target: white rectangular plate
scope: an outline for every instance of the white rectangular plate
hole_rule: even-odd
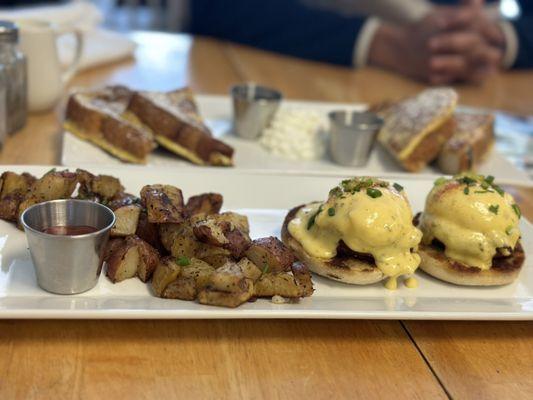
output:
[[[200,305],[193,302],[159,299],[150,294],[149,287],[137,279],[132,279],[113,285],[103,274],[96,288],[83,294],[72,296],[53,295],[42,290],[37,286],[24,234],[11,224],[0,220],[0,318],[252,318],[364,318],[387,319],[451,319],[524,320],[533,319],[533,227],[524,220],[521,226],[526,256],[526,263],[517,282],[504,287],[484,288],[461,287],[443,283],[418,271],[419,288],[409,289],[401,285],[397,291],[387,291],[381,283],[365,287],[351,286],[314,276],[316,293],[297,304],[274,304],[267,299],[245,304],[235,310]],[[221,192],[224,196],[224,209],[237,211],[247,215],[250,221],[252,238],[279,234],[282,221],[288,209],[300,204],[325,198],[330,188],[334,187],[344,176],[299,176],[213,169],[188,170],[119,166],[115,167],[93,167],[90,172],[109,174],[120,178],[128,192],[138,193],[143,185],[151,183],[164,183],[179,186],[186,196],[208,191]],[[414,212],[422,211],[425,196],[431,188],[435,177],[427,178],[381,175],[404,186],[410,198]],[[1,170],[26,171],[39,176],[51,167],[25,166],[4,166]]]
[[[235,148],[235,169],[282,171],[289,173],[332,173],[351,174],[392,172],[397,173],[403,172],[396,161],[379,146],[375,146],[368,163],[364,168],[345,168],[334,163],[327,157],[319,160],[305,161],[295,161],[273,155],[267,151],[256,142],[238,138],[231,131],[232,108],[230,98],[226,96],[197,95],[196,99],[202,115],[212,130],[214,135]],[[62,154],[62,165],[124,165],[121,161],[95,146],[81,140],[70,133],[65,132],[63,137]],[[528,179],[527,173],[517,168],[495,149],[480,167],[479,172],[485,174],[499,176],[500,180],[513,181],[523,181]],[[362,104],[330,103],[326,102],[294,101],[286,100],[282,103],[282,107],[291,108],[303,108],[325,113],[336,109],[351,110],[362,110],[367,107]],[[194,165],[181,159],[172,153],[159,147],[149,158],[148,165],[155,166],[170,166],[182,168],[198,168]],[[429,166],[422,173],[440,173],[435,167]]]

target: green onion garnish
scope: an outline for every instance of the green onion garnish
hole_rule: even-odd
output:
[[[335,215],[335,208],[331,207],[328,210],[328,214],[331,218],[332,217]]]
[[[177,261],[178,265],[183,266],[187,266],[191,263],[189,258],[185,256],[181,256],[177,258]]]
[[[366,192],[368,196],[369,196],[372,198],[377,198],[381,196],[382,196],[382,192],[380,190],[372,188],[367,188]]]
[[[495,177],[490,175],[485,178],[485,182],[487,182],[490,186],[493,183],[495,178],[493,178]]]
[[[394,182],[393,187],[399,192],[403,191],[404,187],[397,183],[395,183]]]
[[[445,183],[448,180],[444,177],[441,177],[439,178],[434,181],[434,186],[439,186]]]
[[[490,209],[488,210],[494,214],[498,214],[499,205],[490,205],[488,209]]]
[[[517,204],[513,204],[512,207],[515,213],[518,217],[519,219],[521,216],[521,212],[519,206]]]
[[[464,194],[467,195],[469,194],[469,187],[465,187],[463,191]]]

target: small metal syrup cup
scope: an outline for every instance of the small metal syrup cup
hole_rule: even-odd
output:
[[[231,90],[231,94],[233,101],[233,129],[239,137],[247,139],[257,139],[261,134],[263,130],[269,123],[276,112],[279,106],[283,96],[280,92],[274,89],[252,83],[246,83],[233,86]]]
[[[333,111],[328,114],[330,122],[330,153],[333,160],[337,163],[344,166],[361,167],[367,163],[377,135],[383,124],[383,119],[371,112],[341,111]]]
[[[23,212],[20,219],[25,231],[39,286],[46,291],[58,294],[74,294],[84,292],[94,287],[97,283],[102,267],[104,250],[108,240],[110,230],[115,222],[115,217],[113,212],[105,206],[94,202],[83,200],[67,199],[69,200],[57,200],[40,203],[30,207]],[[56,235],[42,232],[46,229],[54,226],[89,226],[98,229],[94,232],[80,235]]]

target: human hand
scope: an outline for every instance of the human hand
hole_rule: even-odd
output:
[[[471,2],[467,6],[455,7],[437,7],[422,20],[408,26],[398,26],[383,24],[377,31],[369,51],[369,63],[396,71],[409,76],[436,84],[446,84],[456,81],[464,81],[479,82],[497,69],[503,55],[504,39],[498,25],[487,17],[480,6],[480,2]]]
[[[444,84],[459,80],[468,81],[478,83],[497,70],[503,58],[505,45],[505,38],[497,22],[488,17],[481,7],[474,5],[462,10],[458,9],[448,10],[443,17],[447,28],[430,38],[428,43],[430,51],[430,81],[434,84]]]

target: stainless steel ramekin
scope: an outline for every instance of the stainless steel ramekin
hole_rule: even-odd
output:
[[[25,231],[39,286],[46,291],[58,294],[74,294],[86,291],[94,287],[97,283],[102,268],[103,254],[109,235],[110,230],[115,222],[115,217],[113,212],[105,206],[91,201],[70,199],[66,200],[57,200],[40,203],[30,207],[21,214],[21,223]],[[88,226],[98,229],[94,232],[80,235],[56,235],[42,232],[46,229],[53,226]]]

